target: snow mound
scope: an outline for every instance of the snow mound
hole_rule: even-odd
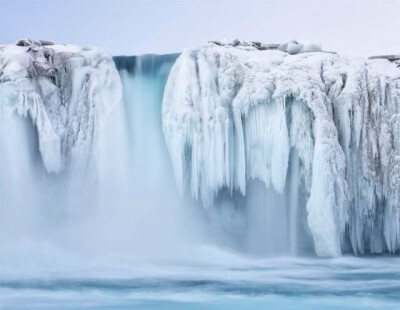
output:
[[[37,41],[25,39],[19,41],[14,45],[0,46],[0,77],[1,117],[8,117],[16,111],[20,115],[31,118],[37,130],[40,153],[47,172],[58,173],[69,166],[78,167],[86,166],[91,155],[91,151],[96,139],[98,129],[113,107],[121,100],[121,83],[112,58],[99,49],[93,47],[89,48],[83,48],[72,45],[55,45],[50,41]]]
[[[295,150],[300,157],[303,180],[306,189],[308,224],[313,237],[316,253],[320,256],[338,256],[349,249],[356,254],[389,252],[393,253],[400,250],[400,71],[396,65],[385,60],[367,60],[359,58],[346,58],[333,54],[317,52],[320,47],[302,44],[298,52],[298,44],[290,43],[285,47],[289,53],[278,50],[248,50],[214,44],[195,50],[185,50],[177,60],[171,71],[164,93],[162,117],[164,134],[173,164],[177,184],[182,193],[189,186],[193,197],[202,201],[205,207],[212,206],[215,198],[221,190],[228,189],[232,196],[234,192],[246,196],[246,182],[256,178],[281,193],[285,185],[291,149]],[[296,53],[305,49],[314,53]]]

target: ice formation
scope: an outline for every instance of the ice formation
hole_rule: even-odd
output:
[[[398,252],[400,248],[400,69],[388,60],[370,60],[342,57],[332,53],[304,52],[293,56],[279,50],[260,50],[250,46],[245,49],[210,44],[199,49],[183,51],[171,71],[166,85],[163,102],[163,130],[173,163],[176,180],[181,192],[190,187],[193,196],[202,201],[205,207],[211,206],[220,191],[224,189],[246,196],[246,182],[257,178],[280,193],[285,185],[291,149],[296,150],[301,162],[301,175],[306,189],[308,221],[317,256],[337,256],[349,250],[357,254],[369,253]]]
[[[28,116],[32,119],[37,131],[41,156],[45,167],[48,172],[58,173],[68,167],[85,167],[89,162],[93,146],[96,142],[97,133],[106,116],[110,111],[121,99],[121,83],[112,58],[107,55],[101,50],[93,47],[82,48],[72,45],[55,45],[50,41],[19,40],[16,45],[10,45],[0,46],[0,77],[1,117],[10,117],[16,110],[19,115]]]
[[[177,60],[169,76],[165,89],[162,110],[162,125],[178,186],[182,192],[190,186],[192,195],[207,207],[212,206],[221,192],[233,196],[251,196],[250,182],[254,179],[261,181],[279,199],[288,192],[288,183],[301,183],[301,202],[306,201],[308,227],[311,232],[317,254],[321,256],[337,256],[350,250],[357,254],[400,252],[400,71],[397,60],[349,58],[322,52],[318,45],[293,42],[282,45],[235,42],[231,44],[211,44],[198,50],[185,50]],[[58,173],[64,170],[82,171],[95,160],[100,130],[110,112],[121,101],[121,81],[112,58],[97,48],[82,48],[70,45],[55,45],[50,41],[19,40],[16,45],[0,46],[0,115],[2,119],[17,114],[31,119],[36,129],[40,154],[47,172]],[[130,104],[118,111],[109,140],[118,140],[124,150],[127,142],[119,137],[130,127],[135,134],[134,143],[136,166],[128,171],[125,164],[120,164],[115,177],[122,183],[121,171],[138,174],[137,170],[150,171],[140,160],[151,164],[150,179],[158,179],[162,154],[163,142],[158,142],[159,105],[165,78],[176,55],[168,59],[167,67],[156,74],[129,76],[129,68],[138,73],[147,62],[152,73],[157,61],[116,59],[124,82],[126,102],[147,102],[139,105]],[[113,148],[108,148],[107,162],[117,158]],[[300,160],[300,170],[291,175],[291,167],[297,167]],[[126,117],[130,125],[120,125]],[[149,147],[143,140],[151,136]],[[134,159],[124,155],[128,163]],[[287,180],[295,177],[302,180]],[[114,171],[117,165],[109,167]]]

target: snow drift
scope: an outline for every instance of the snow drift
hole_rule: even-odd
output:
[[[231,196],[238,193],[245,197],[248,180],[257,179],[281,194],[286,182],[291,150],[297,151],[301,164],[301,176],[305,189],[308,226],[313,237],[316,254],[320,256],[337,256],[346,251],[352,251],[356,254],[370,253],[397,252],[400,248],[400,71],[396,65],[385,60],[370,60],[342,57],[335,54],[318,52],[291,55],[278,50],[261,51],[250,47],[245,49],[211,44],[196,50],[185,50],[177,60],[168,78],[163,99],[163,128],[178,187],[183,192],[189,186],[193,197],[202,201],[205,207],[212,206],[214,200],[222,190],[228,190]]]
[[[41,155],[45,167],[48,172],[58,173],[68,167],[72,169],[87,166],[90,162],[93,146],[96,142],[97,133],[111,109],[121,100],[121,82],[112,58],[97,48],[82,48],[71,45],[54,45],[50,42],[44,41],[19,40],[17,46],[11,45],[0,46],[0,77],[1,117],[10,117],[15,111],[21,115],[30,117],[36,127]]]

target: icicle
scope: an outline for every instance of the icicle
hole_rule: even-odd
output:
[[[183,175],[191,174],[191,190],[194,197],[201,200],[205,206],[210,206],[222,188],[227,188],[231,194],[238,192],[245,197],[247,182],[251,179],[259,179],[279,193],[285,187],[291,147],[296,150],[300,163],[299,173],[304,179],[307,203],[308,225],[313,237],[316,253],[321,256],[339,256],[345,248],[349,239],[353,253],[399,251],[400,243],[400,69],[385,60],[367,60],[347,58],[325,53],[307,53],[291,56],[279,51],[247,51],[213,44],[194,51],[186,49],[177,60],[170,74],[165,90],[163,104],[163,128],[179,188],[185,188]],[[183,154],[188,146],[192,153],[190,163]]]
[[[0,80],[0,95],[2,99],[1,110],[9,115],[16,111],[19,115],[27,117],[28,113],[37,130],[40,152],[47,172],[58,173],[67,168],[81,170],[88,165],[93,146],[96,142],[97,133],[109,113],[121,99],[121,84],[119,76],[112,59],[102,51],[96,48],[88,48],[82,49],[76,46],[68,45],[55,45],[35,48],[35,53],[25,47],[7,45],[0,52],[0,62],[2,69]],[[52,54],[54,62],[44,57],[50,50]]]

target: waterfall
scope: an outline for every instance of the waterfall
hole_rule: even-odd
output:
[[[117,57],[113,60],[98,49],[85,50],[77,47],[61,46],[41,47],[30,50],[26,47],[16,48],[22,55],[15,55],[15,47],[10,46],[1,60],[3,65],[0,88],[1,100],[1,121],[0,144],[1,250],[5,268],[2,273],[15,272],[21,265],[21,257],[31,257],[30,262],[25,262],[26,268],[39,272],[47,260],[50,268],[59,261],[65,267],[85,257],[103,258],[132,256],[160,258],[179,255],[179,251],[193,242],[200,233],[201,220],[196,218],[194,208],[187,208],[177,191],[161,125],[161,108],[164,86],[170,69],[177,55],[132,57]],[[44,67],[46,74],[36,68],[37,64]],[[54,59],[46,58],[49,53]]]
[[[169,71],[178,55],[173,54],[160,56],[156,55],[147,55],[139,57],[123,57],[125,56],[113,57],[120,75],[123,87],[123,117],[126,123],[126,129],[128,136],[126,142],[130,152],[131,174],[140,177],[140,182],[148,182],[156,188],[160,187],[171,181],[171,177],[170,164],[167,151],[162,132],[161,121],[161,107],[163,91]]]
[[[119,256],[176,257],[204,244],[233,249],[249,255],[302,255],[339,256],[342,252],[363,253],[395,253],[399,248],[398,169],[399,140],[398,133],[399,89],[395,71],[383,64],[343,59],[336,55],[298,55],[288,58],[279,51],[232,50],[226,47],[207,47],[197,50],[186,50],[181,54],[110,57],[99,49],[55,45],[51,47],[5,47],[0,58],[2,69],[0,88],[1,101],[0,164],[1,206],[1,246],[6,266],[12,266],[22,250],[24,256],[41,257],[41,253],[59,253],[60,257],[68,253],[98,257]],[[346,78],[338,74],[346,69]]]

